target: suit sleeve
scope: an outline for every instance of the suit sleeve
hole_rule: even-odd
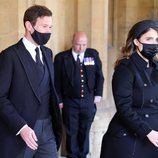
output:
[[[60,54],[57,54],[54,59],[54,67],[55,79],[54,83],[55,81],[55,86],[59,99],[59,103],[62,103],[62,59]]]
[[[95,82],[95,94],[93,95],[98,96],[102,96],[103,91],[103,87],[104,79],[102,69],[102,63],[99,56],[99,54],[95,49],[96,53],[96,57],[95,55],[96,61],[96,72],[95,77],[96,75]]]
[[[0,117],[6,126],[7,126],[16,134],[26,123],[23,119],[17,112],[15,107],[12,103],[10,99],[10,95],[11,95],[10,91],[10,87],[14,85],[12,85],[12,80],[14,73],[14,68],[12,60],[10,53],[6,52],[2,52],[0,55]]]

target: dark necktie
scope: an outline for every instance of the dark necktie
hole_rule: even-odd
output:
[[[38,46],[35,50],[36,52],[36,56],[35,57],[37,66],[42,73],[43,73],[43,65],[41,60],[40,57],[39,50]]]
[[[81,55],[78,54],[77,56],[77,60],[76,61],[79,66],[80,64],[80,60],[79,56]]]

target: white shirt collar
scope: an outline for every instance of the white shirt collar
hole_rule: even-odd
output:
[[[36,54],[35,50],[37,46],[32,43],[27,39],[25,38],[27,37],[23,37],[22,41],[25,47],[28,51],[32,57],[35,62],[37,60],[35,58]],[[40,50],[40,46],[38,46],[40,54],[40,58],[43,63],[41,48]]]
[[[86,53],[83,52],[79,53],[79,57],[81,62],[83,62],[84,56],[84,54]],[[77,57],[78,53],[74,52],[74,50],[72,50],[72,54],[74,58],[75,61],[77,61]]]

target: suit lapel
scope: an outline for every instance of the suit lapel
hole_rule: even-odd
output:
[[[52,86],[54,83],[53,84],[54,79],[54,72],[53,63],[51,59],[51,56],[49,56],[46,49],[42,46],[41,45],[41,49],[46,65],[47,65],[51,80]]]
[[[34,62],[31,56],[27,50],[26,49],[22,42],[22,41],[23,40],[19,41],[18,45],[18,49],[14,49],[16,50],[16,53],[20,60],[22,65],[23,65],[23,67],[29,82],[32,89],[35,95],[38,99],[40,102],[40,99],[38,91],[38,85],[36,81],[37,81],[36,76],[37,78],[36,72],[37,72],[35,68],[35,66],[33,66],[33,62]]]
[[[74,60],[73,56],[70,49],[70,52],[65,56],[64,57],[64,64],[66,71],[66,75],[67,73],[68,78],[70,81],[73,87],[73,83],[74,69]]]

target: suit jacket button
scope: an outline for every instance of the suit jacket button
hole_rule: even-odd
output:
[[[123,136],[126,136],[128,134],[124,133],[123,132]]]
[[[150,99],[150,103],[153,103],[153,99]]]
[[[144,87],[147,87],[147,85],[148,84],[144,83]]]
[[[145,117],[148,118],[149,118],[149,114],[145,114]]]

